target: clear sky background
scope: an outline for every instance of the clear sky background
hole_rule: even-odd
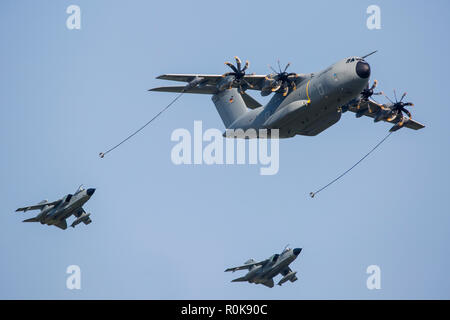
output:
[[[126,299],[412,299],[450,298],[449,213],[448,204],[450,114],[447,94],[449,74],[449,1],[258,1],[86,1],[0,1],[0,31],[2,46],[0,53],[0,190],[2,209],[0,216],[0,298],[53,299],[82,299],[103,298]],[[379,79],[379,88],[387,93],[407,91],[413,117],[428,126],[420,131],[402,129],[390,137],[379,149],[343,179],[312,199],[307,195],[352,165],[387,133],[389,125],[345,113],[340,122],[314,138],[300,136],[280,142],[280,171],[274,176],[259,176],[259,165],[174,166],[170,158],[172,131],[177,128],[193,129],[194,120],[203,120],[203,128],[225,129],[208,95],[185,95],[146,130],[102,160],[97,156],[147,121],[172,99],[174,94],[147,92],[150,87],[171,84],[154,78],[163,73],[221,73],[229,71],[222,63],[236,55],[251,62],[250,72],[269,74],[268,64],[293,62],[290,70],[300,73],[316,72],[345,57],[369,53],[374,50],[380,51],[369,58],[373,79]],[[46,199],[53,200],[73,191],[81,184],[98,190],[84,208],[92,214],[93,223],[63,230],[34,223],[26,224],[21,221],[36,212],[14,213],[14,209]],[[245,273],[224,273],[225,268],[241,264],[249,258],[259,260],[281,251],[286,244],[305,249],[291,267],[298,271],[299,281],[272,288],[229,281]],[[79,264],[82,274],[82,290],[66,289],[66,266]],[[81,7],[81,30],[66,29],[66,8],[73,3]],[[366,289],[366,268],[373,263],[381,267],[381,290]],[[368,30],[366,8],[372,4],[380,5],[382,30]],[[268,102],[256,92],[250,92],[259,101]]]

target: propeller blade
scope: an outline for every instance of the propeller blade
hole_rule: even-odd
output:
[[[282,87],[280,86],[282,85],[278,84],[272,88],[271,91],[274,92],[280,89]]]
[[[225,62],[225,65],[229,66],[235,73],[238,73],[238,69],[232,64],[229,62]]]
[[[280,60],[277,60],[277,62],[279,69],[279,73],[283,72],[281,71]]]
[[[291,64],[289,61],[285,68],[283,72],[287,72],[286,71],[290,65]]]
[[[396,102],[398,102],[398,100],[396,95],[396,91],[394,88],[393,93],[394,91],[394,97]]]
[[[278,73],[272,66],[268,65],[271,70],[276,74],[278,74]]]
[[[408,116],[410,120],[412,117],[411,113],[406,109],[403,107],[402,106],[401,111],[402,111],[406,113]]]
[[[384,96],[393,104],[395,104],[388,96],[383,93]]]
[[[249,88],[253,88],[254,86],[246,80],[244,78],[243,81]]]
[[[237,69],[240,70],[241,70],[241,61],[237,56],[233,57],[235,58],[237,65]]]
[[[393,114],[385,120],[389,121],[387,122],[390,122],[396,118],[398,114]]]
[[[407,93],[405,92],[404,92],[400,100],[400,102],[404,99]]]
[[[292,88],[294,92],[296,89],[296,85],[295,81],[290,81],[290,85]]]
[[[249,61],[247,59],[244,67],[242,70],[242,72],[243,72],[248,69],[249,65]]]
[[[375,89],[378,83],[377,79],[376,81],[375,79],[374,82],[371,88],[370,87],[371,90]]]

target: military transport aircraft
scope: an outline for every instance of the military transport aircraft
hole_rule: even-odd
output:
[[[36,205],[16,209],[16,212],[22,211],[25,212],[29,210],[42,210],[36,217],[24,220],[23,222],[39,222],[42,224],[53,225],[64,230],[67,228],[67,224],[66,219],[74,214],[76,218],[70,226],[74,227],[82,222],[87,225],[92,222],[89,217],[91,213],[86,213],[82,207],[91,197],[94,193],[96,189],[90,188],[86,190],[81,185],[74,194],[69,194],[60,199],[53,202],[49,202],[45,199]]]
[[[418,130],[425,126],[411,119],[411,114],[403,107],[414,105],[402,101],[405,95],[398,101],[387,104],[380,104],[370,99],[374,92],[377,81],[369,88],[370,66],[364,59],[375,52],[361,57],[350,57],[339,61],[318,73],[300,74],[287,72],[290,63],[283,70],[278,62],[278,71],[272,68],[273,72],[267,75],[246,74],[249,64],[247,60],[243,68],[240,58],[235,57],[236,66],[228,62],[224,63],[233,70],[222,75],[194,74],[165,74],[156,78],[160,79],[187,82],[186,86],[174,86],[153,88],[148,91],[176,92],[204,94],[210,94],[218,112],[224,124],[227,129],[256,129],[279,129],[279,138],[285,138],[300,135],[313,136],[318,134],[339,121],[343,112],[350,111],[355,112],[357,117],[364,115],[371,117],[378,121],[382,120],[393,124],[390,131],[395,131],[403,127]],[[260,91],[262,96],[275,93],[265,107],[245,92],[247,89]],[[227,137],[233,136],[233,130],[227,130]]]
[[[245,276],[232,280],[232,282],[244,282],[248,281],[249,283],[262,284],[268,287],[272,288],[274,284],[273,278],[281,273],[283,277],[277,284],[281,286],[284,282],[289,281],[293,282],[297,280],[296,273],[289,268],[289,266],[298,256],[302,250],[302,248],[298,248],[292,249],[285,247],[281,254],[275,254],[263,261],[257,262],[252,259],[249,260],[242,266],[226,269],[225,272],[231,271],[234,272],[240,270],[248,269],[249,271]]]

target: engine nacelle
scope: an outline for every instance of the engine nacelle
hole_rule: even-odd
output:
[[[218,83],[217,87],[219,91],[222,91],[230,88],[231,87],[232,87],[234,81],[234,77],[230,76],[227,76]]]
[[[266,96],[279,89],[280,88],[280,84],[275,80],[274,79],[266,78],[264,81],[261,93],[262,96]]]

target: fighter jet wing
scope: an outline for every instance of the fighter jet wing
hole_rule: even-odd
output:
[[[157,77],[157,79],[185,82],[189,82],[197,78],[201,78],[205,79],[202,85],[216,86],[221,79],[223,79],[223,75],[194,74],[165,74]],[[259,75],[249,74],[244,76],[244,79],[254,87],[248,88],[250,89],[257,90],[261,90],[266,75]],[[151,90],[154,91],[160,91],[158,90]]]
[[[257,266],[266,264],[269,260],[270,259],[268,259],[258,262],[254,262],[242,265],[242,266],[235,267],[226,269],[225,272],[230,272],[228,271],[236,272],[234,271],[249,269],[254,266]]]
[[[56,206],[62,201],[61,199],[53,202],[42,202],[38,204],[30,206],[20,208],[16,209],[16,212],[22,211],[25,212],[29,210],[39,210],[48,205],[49,206]]]
[[[269,279],[269,280],[264,281],[266,282],[262,282],[262,284],[270,288],[273,288],[274,287],[274,283],[273,279]]]
[[[65,219],[63,221],[62,219],[59,223],[55,224],[53,224],[57,227],[62,229],[63,230],[67,229],[67,223]]]
[[[371,100],[367,101],[364,101],[359,104],[359,108],[356,104],[348,106],[348,110],[353,112],[359,114],[373,118],[375,118],[375,117],[377,113],[383,106]],[[421,129],[425,127],[424,125],[414,120],[410,119],[403,126],[412,129],[417,130]],[[384,120],[383,121],[395,124],[395,122]]]

